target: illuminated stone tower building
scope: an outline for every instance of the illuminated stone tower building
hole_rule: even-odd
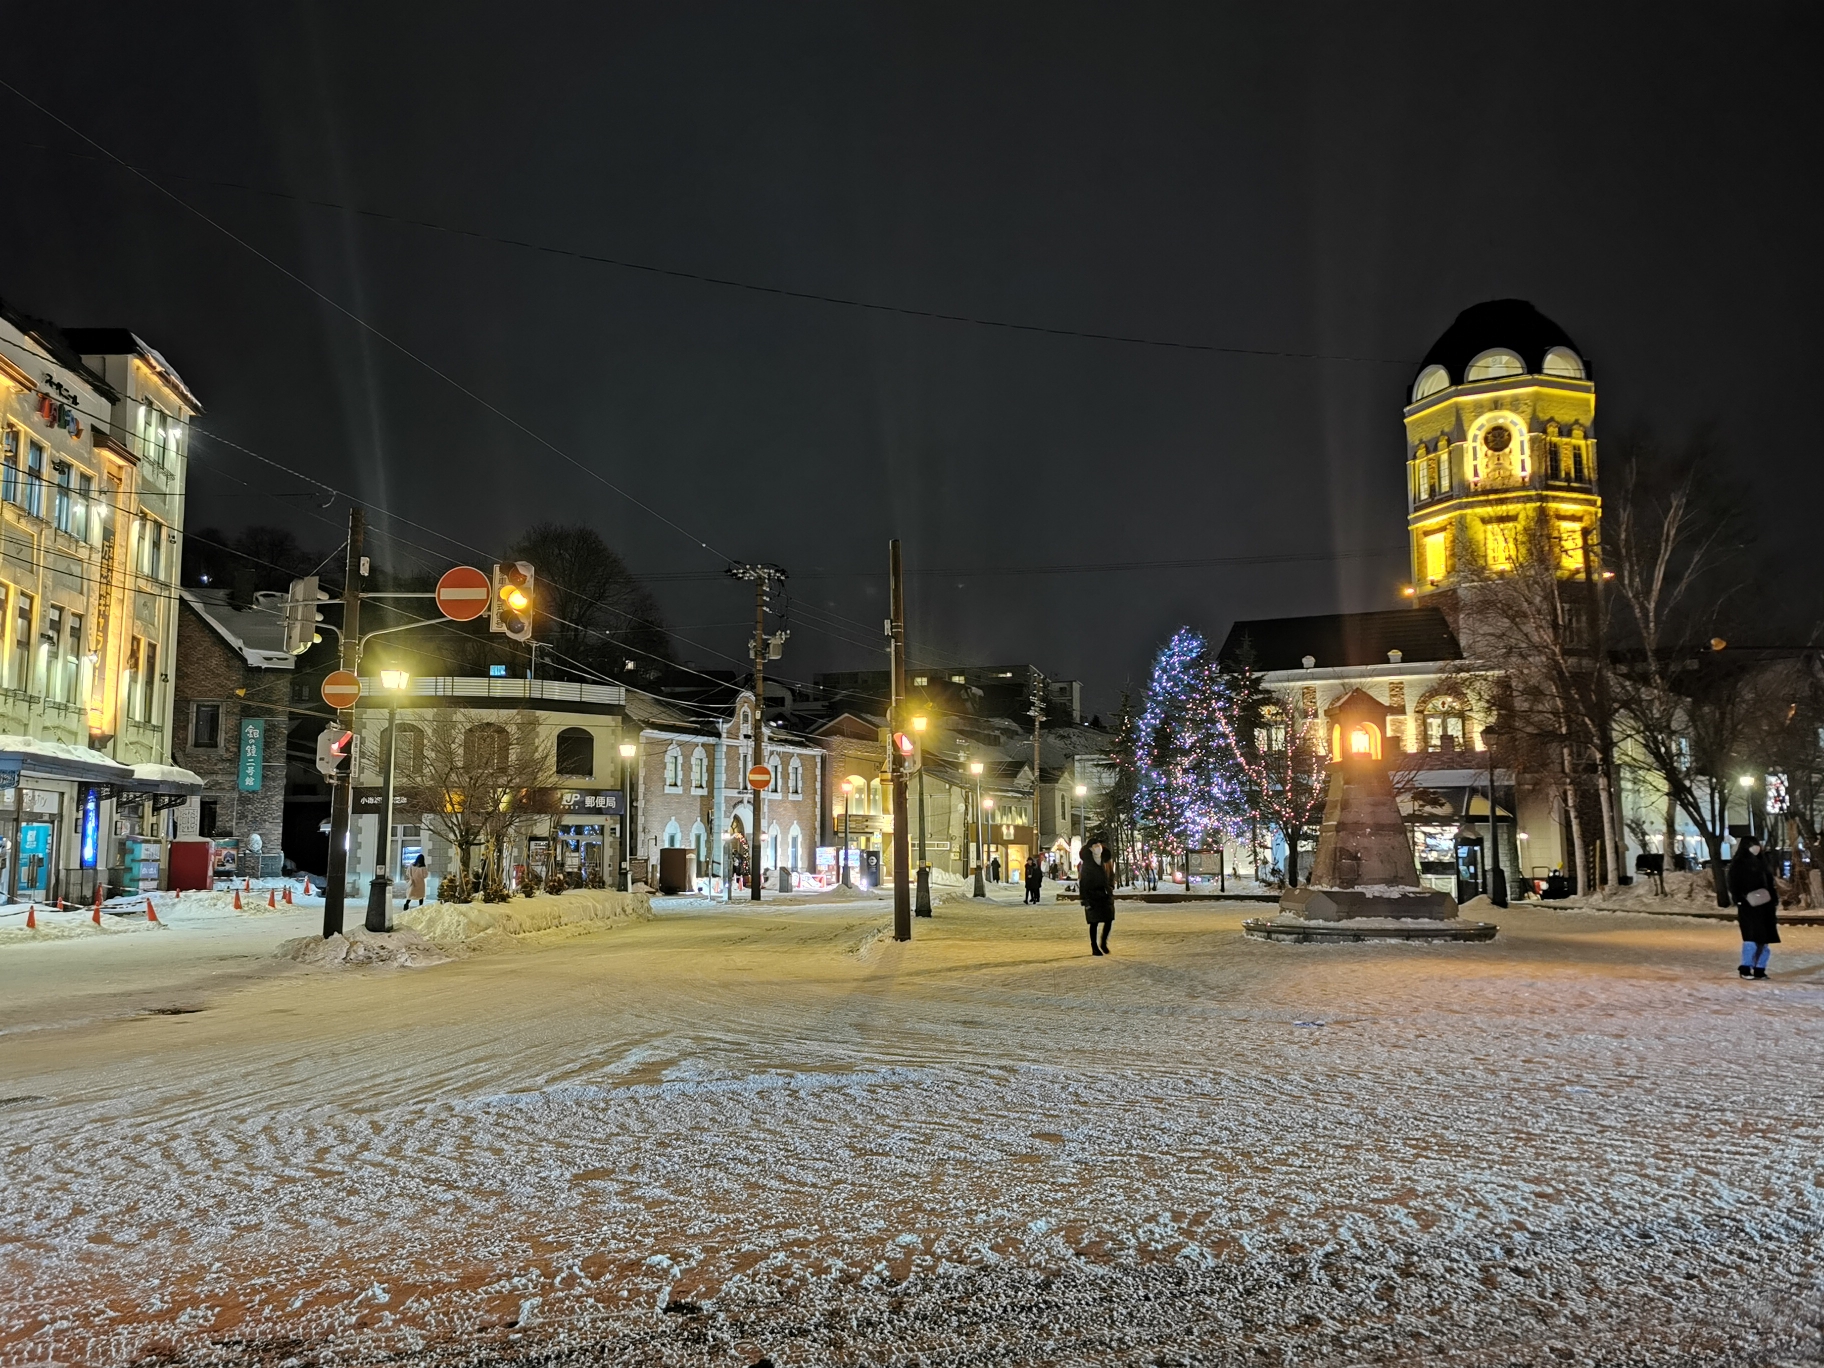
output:
[[[1524,300],[1495,300],[1465,309],[1429,351],[1414,382],[1404,417],[1407,440],[1411,595],[1440,608],[1456,630],[1466,656],[1475,657],[1477,638],[1499,626],[1476,613],[1476,587],[1511,572],[1527,556],[1551,555],[1565,576],[1581,572],[1586,542],[1594,546],[1600,518],[1594,417],[1595,391],[1588,366],[1563,329]]]

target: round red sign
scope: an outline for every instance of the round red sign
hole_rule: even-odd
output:
[[[488,611],[491,585],[488,576],[480,570],[469,566],[457,566],[444,573],[436,587],[436,603],[441,613],[448,618],[457,621],[473,620]]]
[[[362,694],[359,680],[354,673],[346,670],[338,670],[329,674],[323,681],[320,691],[325,703],[338,710],[352,707]]]
[[[757,764],[750,768],[748,775],[750,789],[757,791],[769,789],[772,776],[768,766]]]

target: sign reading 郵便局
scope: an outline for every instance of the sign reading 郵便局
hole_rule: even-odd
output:
[[[239,756],[237,787],[242,792],[260,792],[262,781],[265,718],[246,718],[241,721],[239,729]]]

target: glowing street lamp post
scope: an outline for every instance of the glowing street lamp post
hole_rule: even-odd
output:
[[[991,796],[982,800],[983,811],[980,815],[984,844],[982,853],[984,870],[993,843],[987,840],[987,829],[994,806],[994,800]]]
[[[852,887],[849,872],[849,816],[854,785],[851,780],[844,779],[840,785],[843,796],[844,807],[842,832],[843,838],[841,853],[839,883],[843,888]]]
[[[388,726],[382,806],[378,818],[378,849],[375,874],[370,885],[364,928],[373,934],[391,931],[390,898],[391,832],[393,813],[396,743],[397,700],[409,685],[410,676],[405,670],[381,670],[381,685],[388,695]],[[353,783],[352,773],[348,782]]]
[[[982,762],[972,762],[969,767],[975,781],[977,807],[975,829],[975,852],[973,887],[973,897],[985,899],[984,874],[984,851],[982,819],[983,809],[982,805],[981,782],[984,766]]]
[[[1078,847],[1080,853],[1086,837],[1085,832],[1085,811],[1084,800],[1087,794],[1087,786],[1083,784],[1077,784],[1073,790],[1078,801],[1077,808],[1077,820],[1079,838]]]
[[[916,879],[915,916],[929,917],[933,915],[930,894],[930,877],[926,843],[926,808],[921,738],[918,774],[918,867]],[[920,715],[912,718],[912,730],[921,737],[927,727],[927,719]]]
[[[622,761],[623,813],[622,821],[623,827],[622,853],[625,873],[617,881],[621,891],[632,892],[632,857],[637,827],[634,822],[634,800],[631,763],[637,753],[637,743],[624,742],[619,745],[619,753]]]
[[[1738,781],[1743,790],[1744,803],[1749,821],[1750,837],[1754,836],[1756,827],[1752,792],[1755,781],[1753,775],[1741,775]]]
[[[1482,728],[1482,737],[1487,758],[1489,786],[1489,897],[1495,907],[1508,907],[1506,876],[1500,861],[1496,797],[1496,777],[1494,745],[1502,733],[1492,726]]]

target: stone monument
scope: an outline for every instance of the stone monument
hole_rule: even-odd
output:
[[[1331,760],[1322,825],[1308,882],[1283,893],[1278,917],[1244,921],[1246,934],[1260,939],[1302,941],[1423,940],[1490,940],[1497,933],[1494,924],[1463,921],[1453,897],[1421,884],[1409,836],[1399,810],[1383,750],[1388,708],[1358,687],[1325,712],[1330,725]]]

